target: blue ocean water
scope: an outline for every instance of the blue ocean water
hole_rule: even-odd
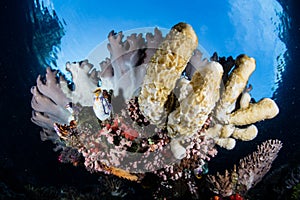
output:
[[[57,160],[58,153],[52,151],[53,145],[49,142],[41,142],[39,136],[40,128],[31,123],[30,87],[34,85],[38,74],[44,74],[45,66],[49,65],[57,68],[64,62],[60,56],[65,51],[62,46],[63,38],[68,36],[68,23],[57,13],[55,3],[49,7],[49,2],[42,6],[38,7],[36,2],[32,1],[1,1],[1,11],[5,14],[1,18],[1,24],[3,28],[1,35],[1,57],[0,70],[2,83],[0,87],[1,101],[1,114],[0,177],[0,196],[6,199],[30,199],[28,187],[50,187],[60,188],[70,186],[85,191],[91,191],[92,186],[99,184],[98,177],[86,172],[84,168],[61,164]],[[256,124],[260,132],[258,137],[253,141],[246,143],[238,143],[236,148],[231,151],[221,151],[216,158],[209,163],[210,172],[223,171],[232,167],[239,159],[255,150],[256,145],[269,138],[280,139],[283,143],[283,148],[274,164],[273,173],[288,173],[282,169],[290,169],[299,166],[299,134],[300,128],[297,122],[299,118],[299,102],[300,98],[298,73],[299,53],[299,17],[296,10],[298,3],[292,1],[278,2],[282,7],[281,23],[279,37],[286,47],[286,53],[277,56],[278,65],[273,65],[271,69],[278,71],[277,82],[269,82],[268,89],[276,84],[276,89],[271,96],[278,104],[281,112],[275,119]],[[276,180],[269,178],[256,188],[257,194],[256,199],[262,199],[279,195],[271,188],[279,185]],[[151,189],[145,189],[135,184],[130,185],[135,192],[132,196],[139,197],[146,195],[150,199]],[[218,51],[221,47],[208,43],[202,44],[210,52],[215,46]],[[282,199],[290,195],[283,190]],[[267,191],[262,189],[265,185],[269,187]],[[74,51],[84,57],[85,52],[81,53]],[[100,42],[107,35],[101,36]],[[202,32],[207,28],[202,27]]]
[[[73,3],[70,1],[43,1],[44,7],[48,9],[50,13],[54,11],[56,16],[65,24],[64,28],[65,34],[61,39],[60,44],[55,48],[61,48],[63,51],[54,51],[54,57],[55,63],[48,62],[48,65],[54,66],[65,72],[65,63],[69,61],[71,62],[88,58],[91,60],[89,55],[100,45],[103,50],[97,57],[99,62],[109,55],[103,44],[107,41],[107,35],[111,30],[120,31],[126,33],[143,31],[143,29],[152,30],[156,27],[167,30],[180,21],[184,21],[192,25],[199,39],[199,43],[210,56],[215,52],[222,56],[231,56],[235,57],[242,53],[244,53],[256,59],[257,67],[250,79],[251,84],[258,87],[253,89],[251,93],[254,98],[271,97],[282,77],[282,73],[285,69],[285,60],[286,46],[281,37],[289,26],[289,18],[283,10],[282,6],[275,0],[257,0],[249,5],[247,1],[239,1],[233,0],[222,3],[215,1],[186,2],[183,10],[180,5],[175,3],[167,9],[163,8],[166,6],[157,7],[154,2],[151,4],[146,4],[134,2],[127,6],[125,2],[119,2],[120,7],[111,7],[109,2],[105,2],[91,1],[87,3],[80,1]],[[143,11],[136,6],[138,4],[145,9]],[[96,61],[93,65],[98,66]],[[155,14],[150,13],[155,10]],[[173,10],[178,10],[178,12],[173,12]]]

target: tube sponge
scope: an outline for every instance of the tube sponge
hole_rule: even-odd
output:
[[[239,96],[245,88],[249,78],[252,73],[255,69],[255,59],[251,58],[246,55],[241,55],[237,57],[236,62],[236,67],[232,72],[225,86],[225,90],[223,91],[221,95],[220,100],[216,108],[216,115],[218,119],[219,120],[224,122],[228,119],[226,115],[232,111],[234,109],[235,103]]]
[[[276,104],[273,100],[268,98],[265,98],[260,101],[259,102],[254,104],[250,104],[247,108],[240,109],[230,115],[230,123],[236,125],[245,125],[250,124],[266,119],[270,119],[275,117],[279,112],[279,110]]]
[[[139,97],[139,103],[142,113],[153,123],[158,125],[163,123],[166,116],[164,107],[169,95],[174,88],[177,80],[181,75],[198,44],[198,40],[194,31],[190,25],[183,23],[179,23],[173,27],[168,35],[158,48],[158,49],[150,60],[147,66],[147,70]]]
[[[179,101],[180,105],[175,111],[171,113],[168,119],[168,130],[172,136],[177,134],[182,135],[191,135],[197,132],[203,125],[214,107],[216,102],[219,98],[219,94],[220,84],[223,72],[222,66],[216,62],[209,62],[202,71],[196,71],[189,84],[187,84],[179,91],[183,94],[186,94],[186,96],[180,96]]]
[[[279,110],[276,104],[273,100],[267,98],[263,99],[257,103],[250,103],[251,97],[247,90],[245,90],[249,77],[255,69],[255,60],[245,55],[241,55],[236,58],[235,68],[231,73],[227,82],[226,83],[224,91],[221,91],[221,95],[216,107],[213,111],[212,120],[214,125],[209,128],[206,134],[214,139],[218,145],[227,149],[233,149],[235,145],[235,139],[246,141],[254,139],[257,135],[258,131],[256,127],[253,123],[266,119],[270,119],[274,117],[278,114]],[[235,126],[247,126],[242,128]],[[239,105],[239,107],[235,106]]]

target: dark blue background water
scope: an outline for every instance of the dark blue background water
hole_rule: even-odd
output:
[[[0,138],[0,185],[6,185],[10,191],[17,193],[24,193],[24,185],[31,184],[37,186],[56,186],[65,185],[80,186],[92,184],[97,184],[98,177],[91,174],[84,169],[62,164],[57,161],[58,154],[52,151],[53,145],[49,142],[41,142],[39,135],[40,128],[30,122],[31,108],[30,104],[31,98],[30,88],[34,85],[37,76],[44,73],[44,67],[41,67],[33,47],[33,38],[36,28],[28,18],[28,14],[33,7],[33,2],[29,0],[9,0],[0,2],[1,15],[0,52],[1,57],[0,64],[0,93],[1,97],[0,106],[1,119]],[[274,169],[278,169],[287,164],[300,164],[300,135],[299,107],[300,97],[299,89],[300,83],[300,71],[299,67],[300,61],[300,18],[298,12],[300,5],[297,1],[288,0],[280,2],[291,19],[291,26],[283,36],[288,48],[286,69],[283,75],[283,80],[273,97],[280,107],[280,114],[274,119],[257,124],[261,133],[253,142],[239,143],[234,151],[222,151],[209,165],[212,173],[218,170],[228,169],[242,157],[255,150],[257,145],[269,138],[280,139],[283,143],[283,148],[274,164]],[[5,191],[0,186],[0,194]]]

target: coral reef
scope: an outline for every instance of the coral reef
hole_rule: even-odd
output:
[[[124,34],[111,31],[108,36],[110,57],[99,64],[100,70],[95,66],[91,65],[88,60],[66,64],[66,68],[72,75],[71,85],[60,72],[47,68],[45,77],[38,76],[37,85],[31,88],[33,96],[31,104],[33,109],[32,121],[43,128],[41,135],[42,140],[51,140],[57,145],[57,149],[62,149],[61,161],[79,164],[82,156],[85,167],[91,172],[100,172],[139,182],[145,177],[145,173],[154,174],[160,181],[160,191],[176,186],[176,181],[185,182],[186,186],[193,195],[197,196],[198,187],[195,181],[207,173],[207,162],[217,154],[216,144],[227,149],[233,149],[237,139],[245,141],[251,140],[256,137],[258,130],[253,123],[266,119],[270,119],[276,116],[279,110],[276,104],[273,100],[266,98],[256,103],[251,102],[251,98],[249,92],[252,87],[247,87],[248,80],[255,68],[255,60],[245,55],[238,56],[235,60],[220,58],[215,53],[211,61],[202,58],[202,53],[196,49],[198,45],[197,36],[190,25],[183,23],[179,23],[172,28],[165,38],[157,28],[153,33],[147,33],[145,39],[142,34],[133,34],[123,40]],[[223,186],[229,188],[235,185],[231,176],[227,175],[215,179],[226,180]],[[240,181],[247,189],[259,180],[244,182]],[[236,172],[252,177],[252,169]],[[274,142],[265,147],[279,146],[279,142]],[[259,176],[263,176],[265,172],[254,171]],[[256,156],[262,159],[271,155],[264,154],[265,157]]]

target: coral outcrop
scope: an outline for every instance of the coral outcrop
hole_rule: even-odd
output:
[[[196,49],[198,45],[198,39],[192,27],[185,23],[179,23],[172,28],[168,34],[164,37],[158,28],[154,30],[154,34],[148,33],[144,39],[143,34],[133,34],[123,40],[124,34],[111,31],[108,36],[110,57],[99,63],[100,69],[90,64],[88,60],[66,64],[66,69],[71,73],[72,81],[71,85],[59,71],[52,71],[48,67],[45,78],[38,76],[37,85],[32,88],[32,106],[33,110],[32,121],[43,128],[42,140],[52,140],[64,152],[60,158],[75,165],[83,158],[83,163],[89,171],[111,174],[134,181],[141,181],[147,171],[159,177],[164,187],[171,188],[175,181],[184,181],[191,192],[196,195],[197,189],[195,179],[200,179],[207,171],[207,162],[218,153],[215,144],[228,149],[234,149],[236,139],[246,141],[254,139],[259,131],[253,123],[275,117],[279,111],[277,105],[273,100],[265,98],[256,103],[251,101],[248,84],[248,79],[255,69],[255,60],[245,55],[238,56],[235,60],[231,59],[220,61],[215,53],[210,61],[202,58],[202,53]],[[272,149],[272,145],[280,146],[278,142],[273,142],[266,149]],[[251,171],[242,171],[249,177],[253,176]],[[229,187],[231,183],[222,184]],[[255,183],[251,182],[249,187]],[[240,181],[243,185],[248,186]]]

